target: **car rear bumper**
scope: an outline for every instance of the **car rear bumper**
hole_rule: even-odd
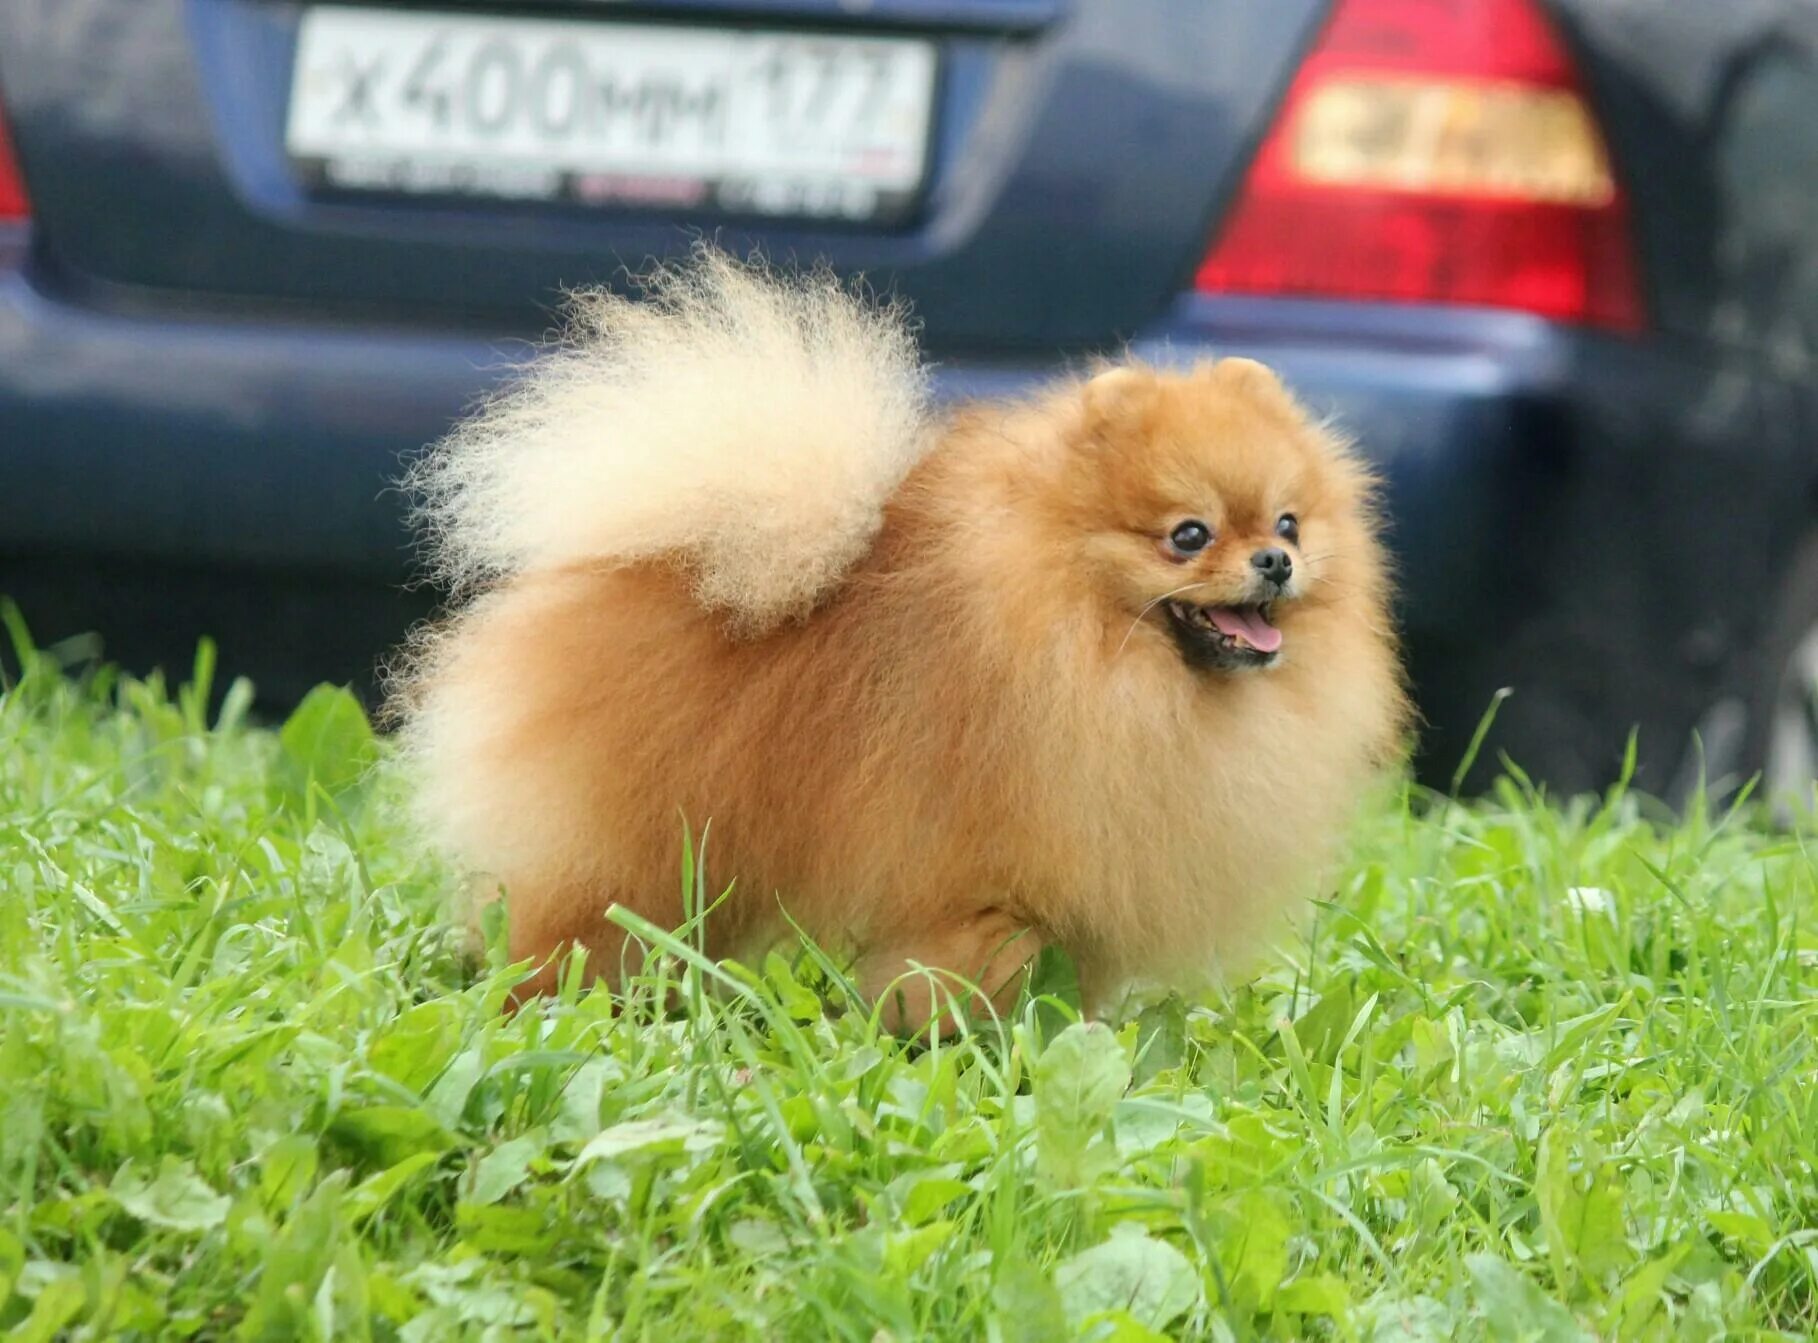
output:
[[[409,454],[432,442],[531,351],[530,344],[418,328],[332,325],[226,315],[183,316],[81,305],[46,296],[18,269],[0,272],[0,543],[12,552],[95,552],[143,560],[316,570],[397,582],[409,573],[409,549],[394,485]],[[1299,312],[1299,326],[1284,326],[1278,304],[1190,305],[1132,344],[1136,353],[1163,360],[1242,352],[1268,361],[1321,413],[1330,413],[1389,474],[1399,543],[1418,552],[1447,551],[1453,563],[1419,566],[1418,612],[1449,620],[1478,585],[1468,563],[1481,532],[1469,517],[1528,428],[1516,406],[1559,378],[1559,352],[1545,323],[1480,315],[1439,335],[1372,325],[1334,333],[1330,317]],[[1053,374],[1053,364],[1032,361],[943,362],[935,374],[940,395],[954,399],[1019,392]]]
[[[309,569],[398,580],[407,572],[407,542],[392,489],[404,453],[438,436],[510,361],[486,340],[403,329],[333,327],[259,319],[156,316],[63,303],[39,293],[20,271],[0,272],[0,517],[0,545],[11,552],[96,553],[153,562]]]
[[[1354,436],[1383,474],[1407,632],[1436,759],[1453,757],[1499,684],[1530,690],[1514,734],[1530,761],[1540,749],[1524,737],[1594,737],[1601,762],[1620,754],[1620,725],[1637,721],[1677,734],[1714,690],[1729,653],[1753,636],[1700,518],[1716,498],[1756,519],[1726,550],[1747,549],[1765,567],[1803,524],[1804,498],[1787,485],[1808,466],[1751,383],[1713,420],[1721,369],[1688,352],[1589,338],[1520,315],[1194,298],[1131,343],[1135,354],[1163,361],[1242,353],[1274,365],[1311,407]],[[0,264],[0,549],[12,569],[85,557],[138,567],[285,575],[285,581],[398,588],[411,576],[411,549],[395,484],[404,457],[434,439],[531,350],[470,334],[214,315],[176,316],[60,301]],[[941,363],[938,390],[953,399],[1019,391],[1052,374],[1053,364],[1032,359]],[[1597,781],[1590,768],[1560,781],[1577,787]]]

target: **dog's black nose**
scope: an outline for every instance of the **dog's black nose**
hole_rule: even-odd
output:
[[[1286,584],[1292,573],[1292,559],[1284,549],[1279,547],[1270,547],[1253,552],[1251,563],[1264,579],[1278,587]]]

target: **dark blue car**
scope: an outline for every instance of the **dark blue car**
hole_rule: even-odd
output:
[[[44,640],[94,627],[126,663],[183,665],[203,632],[279,701],[316,678],[357,679],[433,598],[404,590],[412,557],[393,481],[402,455],[434,439],[552,325],[565,287],[609,283],[707,233],[732,250],[832,264],[912,300],[946,393],[1005,392],[1084,356],[1125,346],[1157,359],[1237,352],[1264,359],[1363,442],[1387,478],[1430,778],[1445,779],[1497,688],[1514,688],[1490,741],[1563,790],[1608,780],[1638,725],[1642,784],[1669,795],[1707,766],[1805,788],[1818,767],[1812,696],[1818,654],[1818,10],[1807,0],[690,0],[305,4],[290,0],[7,0],[0,17],[0,454],[0,579]]]

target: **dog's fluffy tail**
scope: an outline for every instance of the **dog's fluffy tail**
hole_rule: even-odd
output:
[[[459,592],[472,592],[524,573],[582,563],[671,558],[691,576],[700,602],[749,632],[808,611],[862,557],[880,525],[884,503],[925,448],[928,387],[902,310],[864,302],[824,273],[788,277],[702,249],[690,263],[659,270],[645,280],[643,302],[596,290],[576,294],[567,337],[414,466],[408,478],[437,574]]]

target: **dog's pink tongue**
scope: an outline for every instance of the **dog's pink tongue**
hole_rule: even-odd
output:
[[[1257,650],[1264,653],[1274,653],[1282,644],[1282,632],[1264,619],[1255,607],[1210,607],[1208,613],[1214,625],[1227,636],[1241,638]]]

